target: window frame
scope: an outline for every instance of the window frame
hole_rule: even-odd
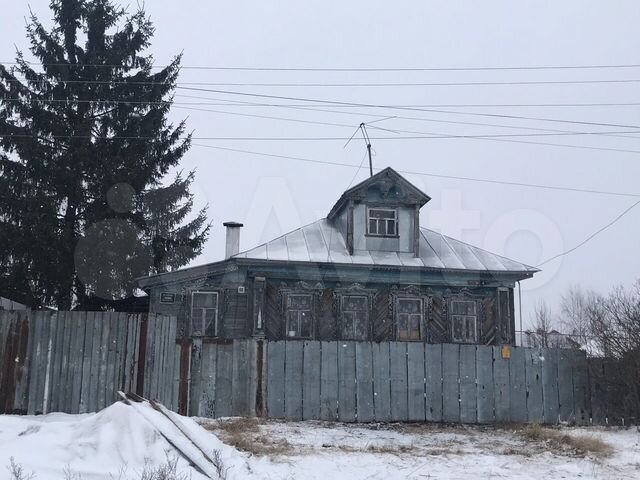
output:
[[[478,344],[479,334],[478,328],[479,324],[478,320],[479,314],[478,303],[476,299],[462,298],[450,299],[449,306],[449,316],[451,328],[451,340],[453,343],[466,344]],[[456,339],[455,332],[455,323],[457,319],[461,319],[465,324],[468,318],[473,318],[473,339],[469,340],[465,338]],[[454,303],[469,303],[473,304],[473,315],[467,314],[458,314],[454,313]],[[463,322],[463,327],[467,327],[466,326]]]
[[[284,317],[285,339],[313,339],[314,337],[315,320],[314,309],[314,294],[305,292],[288,292],[286,295],[285,302]],[[290,308],[290,300],[294,297],[309,297],[309,309]],[[300,328],[301,322],[301,312],[306,312],[309,311],[310,319],[309,335],[307,336],[300,335],[302,329]],[[289,335],[291,331],[289,327],[290,317],[289,312],[297,312],[297,330],[294,330],[298,335]]]
[[[221,294],[218,290],[193,290],[190,297],[191,302],[190,309],[190,325],[191,336],[216,338],[220,336],[220,318],[219,311]],[[194,330],[194,300],[196,295],[215,295],[215,307],[199,307],[198,309],[202,311],[200,320],[202,323],[201,330]],[[206,312],[203,316],[202,313],[208,310],[215,310],[214,325],[214,335],[206,335]]]
[[[419,296],[412,296],[403,295],[395,297],[395,309],[394,311],[395,315],[394,322],[395,320],[396,337],[397,341],[423,342],[426,337],[425,324],[425,307],[426,303],[424,298]],[[400,315],[407,315],[407,327],[411,326],[410,325],[411,316],[419,315],[420,318],[418,328],[418,338],[416,339],[407,338],[401,339],[400,336],[400,330],[399,325]],[[403,301],[408,301],[419,302],[420,306],[420,314],[410,313],[400,313],[400,303]],[[409,327],[406,332],[410,332]]]
[[[370,338],[371,320],[371,302],[370,295],[362,293],[357,293],[342,293],[340,296],[340,338],[343,340],[366,341]],[[355,313],[360,311],[354,310],[345,311],[344,307],[345,301],[348,297],[353,297],[365,299],[365,308],[364,312],[367,316],[364,320],[366,328],[365,338],[357,338],[355,331],[356,322],[352,322],[351,336],[347,337],[343,336],[345,321],[345,313]]]
[[[399,213],[398,208],[381,206],[367,206],[366,211],[366,235],[369,236],[381,238],[397,238],[399,235]],[[371,218],[371,211],[373,210],[389,212],[393,212],[394,217],[393,219],[395,227],[393,234],[383,233],[379,233],[380,222],[385,221],[385,231],[388,231],[387,224],[391,219],[383,218],[384,219]],[[376,233],[372,233],[371,228],[371,222],[373,219],[376,223]]]

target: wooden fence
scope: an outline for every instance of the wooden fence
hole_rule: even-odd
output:
[[[8,312],[0,312],[0,413],[34,414],[52,412],[82,413],[100,410],[115,401],[117,390],[131,391],[160,400],[171,408],[178,408],[178,348],[175,343],[176,321],[170,317],[152,315],[133,315],[111,312],[58,312],[30,311]]]
[[[616,367],[614,362],[586,358],[584,352],[572,350],[400,342],[343,342],[186,339],[176,342],[176,322],[174,317],[94,312],[21,312],[0,312],[0,413],[34,414],[52,412],[82,413],[100,410],[116,400],[116,390],[130,391],[158,400],[179,413],[208,417],[241,416],[264,416],[294,420],[315,419],[355,422],[418,421],[481,423],[515,422],[600,424],[637,421],[637,414],[625,407],[623,385],[613,385],[609,380]]]
[[[432,345],[412,342],[288,342],[268,342],[266,354],[266,396],[267,416],[276,418],[336,420],[350,422],[423,421],[477,423],[518,422],[554,423],[567,421],[585,424],[590,422],[590,398],[585,352],[571,350],[443,344]]]

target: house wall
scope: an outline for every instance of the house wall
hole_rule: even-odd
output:
[[[474,300],[477,311],[477,344],[515,344],[513,289],[509,287],[488,286],[478,287],[459,287],[399,282],[390,277],[389,281],[372,280],[363,274],[360,281],[340,281],[323,279],[319,272],[313,277],[291,271],[289,275],[274,277],[265,276],[263,297],[254,291],[255,278],[262,278],[262,273],[250,271],[247,267],[239,267],[235,271],[153,288],[150,292],[150,312],[176,316],[178,320],[177,337],[188,337],[190,333],[190,316],[192,291],[216,291],[219,295],[218,314],[219,336],[225,338],[245,338],[262,334],[269,340],[286,340],[286,303],[288,294],[309,294],[313,297],[311,339],[328,341],[344,339],[341,332],[342,318],[340,302],[344,295],[366,296],[369,309],[368,321],[363,327],[366,332],[362,340],[383,341],[396,340],[398,336],[396,318],[397,298],[419,298],[423,303],[422,341],[429,343],[444,343],[452,341],[450,306],[453,299]],[[171,304],[161,302],[162,293],[175,293],[175,302]],[[264,329],[256,330],[259,307]]]
[[[398,213],[398,238],[367,236],[367,205],[363,203],[354,206],[354,250],[359,250],[401,252],[413,252],[414,218],[415,209],[404,206],[396,206]]]

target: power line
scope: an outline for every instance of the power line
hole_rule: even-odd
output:
[[[585,239],[581,242],[572,248],[566,251],[556,255],[544,261],[535,267],[539,267],[556,259],[567,255],[571,253],[581,247],[587,243],[599,234],[609,228],[624,217],[628,213],[638,205],[640,204],[640,200],[639,200],[627,208],[611,221],[607,224],[590,235]]]
[[[434,134],[425,133],[418,135],[371,137],[370,140],[417,140],[440,139],[484,139],[518,137],[563,136],[626,134],[640,133],[640,129],[632,131],[588,132],[541,133],[488,134],[480,135]],[[350,140],[350,137],[282,137],[214,136],[192,136],[191,139],[196,140],[229,141],[338,141]],[[39,138],[48,139],[52,138],[63,139],[69,139],[73,138],[103,140],[152,140],[156,137],[144,136],[121,136],[117,135],[111,136],[83,135],[44,135],[22,134],[0,134],[0,138]],[[640,150],[611,149],[603,147],[592,147],[594,148],[633,153],[640,153]]]
[[[459,180],[522,187],[547,189],[552,190],[567,191],[615,196],[640,198],[640,194],[616,192],[569,187],[527,183],[506,181],[482,178],[435,174],[430,173],[404,170],[398,170],[399,173],[437,178]],[[253,155],[284,159],[316,164],[338,166],[352,168],[358,168],[358,165],[336,162],[312,159],[300,157],[247,150],[194,143],[193,146]]]
[[[423,87],[428,86],[432,87],[441,86],[490,86],[513,85],[562,85],[585,84],[612,84],[639,83],[640,79],[612,79],[570,80],[512,81],[484,81],[462,82],[422,82],[378,83],[270,83],[244,82],[175,82],[133,81],[95,80],[75,80],[57,79],[54,85],[65,84],[77,84],[151,86],[171,85],[182,86],[266,87],[278,87],[295,88],[299,87],[310,88],[356,87],[360,88],[379,87]],[[17,79],[6,79],[7,83],[21,83],[24,81]],[[45,82],[41,81],[28,81],[29,84]]]
[[[273,95],[212,89],[206,89],[194,87],[175,87],[179,89],[200,91],[232,95],[256,97],[309,102],[332,105],[348,105],[369,108],[393,109],[426,112],[454,114],[455,115],[468,115],[485,116],[516,119],[520,119],[553,122],[583,124],[601,126],[611,126],[627,128],[640,128],[639,126],[592,122],[542,118],[509,115],[493,114],[473,112],[459,112],[443,110],[402,107],[379,104],[371,104],[351,102],[336,101],[299,97],[294,97]]]
[[[190,70],[254,71],[268,71],[315,72],[400,72],[449,71],[489,71],[512,70],[560,70],[591,69],[614,69],[639,68],[640,64],[592,64],[590,65],[549,65],[493,66],[415,67],[375,67],[351,68],[329,67],[268,67],[234,66],[198,65],[181,65],[179,69]],[[84,67],[99,68],[134,68],[134,66],[118,64],[79,64],[36,62],[25,61],[26,65],[35,66],[64,67],[80,68]],[[170,65],[153,65],[152,69],[164,69]],[[0,62],[5,65],[19,65],[19,62]]]
[[[62,99],[32,98],[27,99],[19,98],[0,98],[0,101],[10,102],[56,103],[132,104],[155,105],[181,105],[214,106],[255,107],[305,107],[318,110],[315,106],[311,106],[307,104],[284,104],[245,102],[231,105],[227,103],[218,103],[225,100],[212,99],[219,102],[187,102],[165,101],[123,100],[116,100],[96,99],[92,100],[68,98]],[[545,107],[610,107],[614,106],[623,107],[633,107],[640,106],[640,102],[603,102],[599,103],[572,103],[504,104],[408,104],[387,105],[390,108],[503,108],[520,107],[524,108]],[[209,99],[208,97],[177,94],[175,97],[203,99]],[[333,105],[334,108],[358,108],[362,105]]]

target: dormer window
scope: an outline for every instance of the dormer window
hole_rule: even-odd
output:
[[[367,234],[373,236],[392,237],[396,237],[398,233],[397,210],[388,208],[379,208],[367,208]]]

